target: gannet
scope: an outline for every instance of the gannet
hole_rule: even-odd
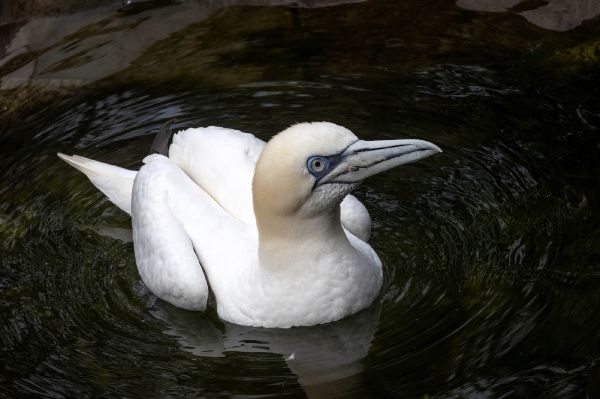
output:
[[[156,296],[178,307],[199,311],[206,310],[209,287],[214,292],[218,314],[224,320],[241,325],[283,328],[321,324],[337,320],[368,307],[378,295],[383,281],[382,263],[367,241],[370,236],[370,218],[365,207],[350,193],[367,177],[403,164],[416,161],[441,151],[436,145],[422,140],[363,141],[346,128],[326,122],[296,124],[276,135],[267,144],[250,134],[218,127],[190,129],[175,134],[167,155],[153,154],[143,159],[144,166],[137,172],[77,156],[57,155],[84,173],[117,206],[131,214],[135,257],[141,279]]]

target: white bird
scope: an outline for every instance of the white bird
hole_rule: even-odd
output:
[[[223,319],[236,324],[267,327],[307,326],[335,321],[368,307],[379,293],[383,279],[381,260],[367,242],[370,236],[370,218],[365,207],[351,193],[365,178],[393,167],[418,160],[441,151],[435,144],[419,140],[362,141],[346,128],[330,123],[299,123],[276,135],[266,144],[252,135],[235,130],[216,127],[189,129],[175,134],[168,157],[156,154],[147,156],[139,173],[77,156],[57,155],[84,173],[114,203],[132,216],[133,236],[136,261],[142,280],[156,296],[179,307],[190,310],[205,310],[209,291],[206,277],[216,298],[218,315]]]

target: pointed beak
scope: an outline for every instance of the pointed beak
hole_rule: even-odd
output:
[[[332,158],[329,172],[318,181],[317,185],[336,182],[343,183],[352,183],[362,181],[368,177],[403,164],[414,162],[434,154],[442,152],[440,148],[429,142],[421,140],[401,140],[367,141],[359,140],[351,145],[342,153]]]

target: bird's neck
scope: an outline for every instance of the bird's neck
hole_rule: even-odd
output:
[[[329,255],[332,249],[343,250],[354,250],[343,230],[340,219],[340,206],[338,205],[329,211],[306,217],[299,216],[298,214],[273,217],[257,220],[257,225],[259,237],[259,259],[261,266],[272,270],[285,269],[294,265],[302,264],[306,267],[311,267],[311,262],[318,263],[320,259]]]

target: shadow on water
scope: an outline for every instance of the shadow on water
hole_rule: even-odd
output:
[[[600,322],[595,314],[600,305],[600,124],[598,39],[600,24],[592,3],[568,2],[556,28],[533,21],[531,12],[552,16],[558,2],[502,2],[501,6],[472,1],[418,3],[377,1],[313,8],[324,3],[279,1],[273,8],[258,0],[241,2],[135,2],[127,6],[107,1],[103,7],[52,17],[21,18],[3,26],[3,44],[0,134],[0,318],[0,394],[8,396],[101,397],[147,396],[266,397],[382,397],[499,398],[503,397],[592,398],[600,396]],[[241,327],[220,321],[213,306],[205,313],[187,312],[150,298],[139,287],[129,217],[105,199],[83,176],[57,159],[56,152],[72,153],[137,170],[162,122],[177,117],[176,129],[214,124],[250,132],[265,140],[283,128],[300,121],[327,120],[344,125],[364,139],[421,138],[438,144],[444,153],[367,180],[355,193],[370,211],[374,226],[371,243],[384,263],[385,282],[379,300],[368,310],[329,325],[284,330]]]

